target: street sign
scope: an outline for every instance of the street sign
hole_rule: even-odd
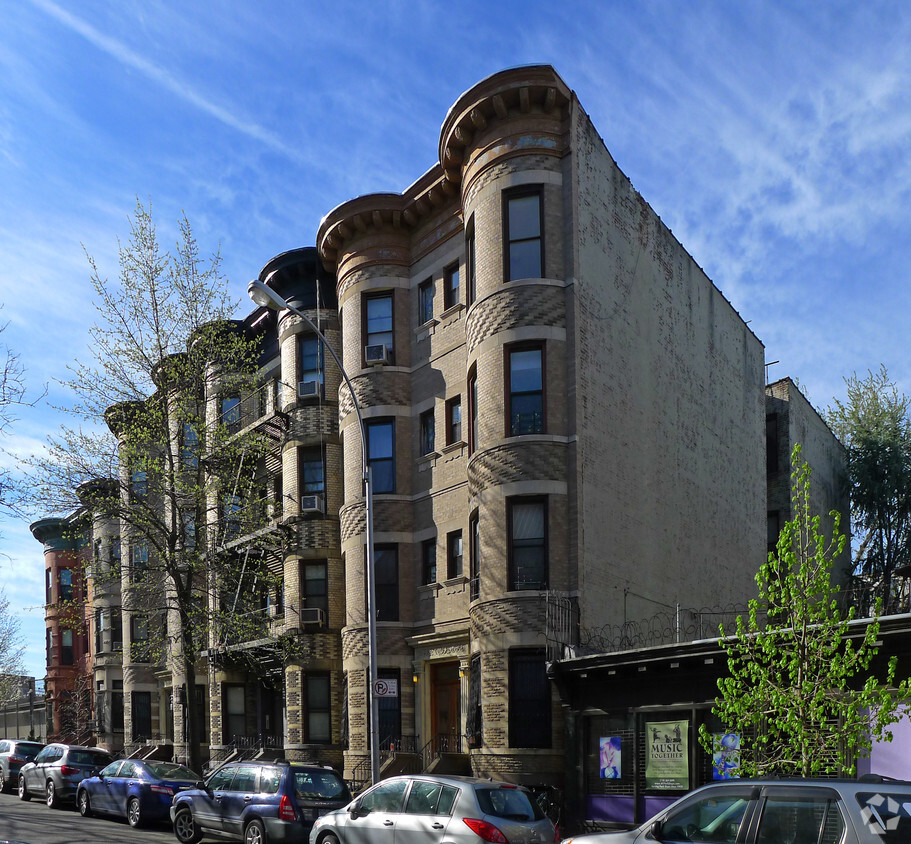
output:
[[[374,684],[373,688],[375,697],[398,697],[398,679],[378,679]]]

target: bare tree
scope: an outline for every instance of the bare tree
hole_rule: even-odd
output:
[[[24,673],[23,661],[24,647],[22,643],[19,620],[10,613],[8,599],[0,587],[0,706],[16,697],[19,691],[21,678]]]

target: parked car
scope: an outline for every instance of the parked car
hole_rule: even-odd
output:
[[[885,844],[911,841],[911,782],[866,775],[856,780],[816,779],[755,779],[733,780],[709,784],[683,797],[638,828],[633,830],[582,835],[566,839],[563,844],[642,844],[646,842],[714,842],[724,844],[857,844]]]
[[[180,791],[193,788],[199,780],[198,775],[184,766],[168,762],[126,759],[114,761],[95,775],[82,780],[77,789],[76,801],[80,814],[84,817],[100,813],[125,817],[132,827],[137,827],[144,823],[168,819],[173,796]]]
[[[214,771],[204,783],[197,783],[197,789],[176,793],[170,812],[174,833],[181,844],[193,844],[209,833],[250,844],[263,844],[267,841],[280,841],[295,844],[307,841],[312,823],[320,815],[345,805],[351,800],[351,795],[343,779],[331,768],[280,761],[276,762],[239,762],[226,764]]]
[[[0,740],[0,791],[5,792],[13,790],[18,782],[19,771],[25,763],[33,760],[37,754],[45,745],[40,742],[10,739]]]
[[[18,782],[18,793],[21,800],[29,800],[34,796],[39,796],[46,800],[48,807],[56,808],[64,801],[69,801],[75,798],[79,783],[86,777],[92,776],[113,761],[112,755],[100,749],[57,743],[46,745],[36,756],[34,761],[24,764],[20,770]]]
[[[421,775],[395,777],[379,782],[345,807],[316,819],[310,835],[310,844],[361,844],[406,841],[433,844],[444,841],[459,844],[476,844],[481,840],[498,844],[550,844],[559,839],[554,825],[524,788],[511,784],[475,778]]]

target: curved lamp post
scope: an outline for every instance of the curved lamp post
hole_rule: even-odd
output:
[[[248,285],[248,295],[255,304],[280,311],[286,309],[300,317],[319,338],[336,363],[349,390],[354,406],[360,431],[362,468],[366,507],[368,651],[369,671],[370,741],[371,779],[374,784],[379,781],[378,709],[375,688],[377,680],[375,565],[372,495],[372,474],[368,459],[366,431],[358,399],[340,358],[316,324],[302,311],[291,305],[271,288],[258,280],[253,280]]]

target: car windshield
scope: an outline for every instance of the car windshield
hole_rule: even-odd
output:
[[[333,771],[294,771],[295,795],[300,798],[317,799],[334,799],[345,795],[345,784]]]
[[[543,812],[529,798],[527,792],[514,788],[501,788],[480,788],[476,789],[477,796],[480,807],[485,814],[510,820],[523,821],[540,820],[543,816]]]
[[[111,756],[106,753],[86,750],[71,750],[67,759],[67,763],[71,764],[92,766],[93,767],[101,767],[109,765],[113,760]]]
[[[194,772],[184,766],[172,763],[152,761],[145,763],[148,770],[154,777],[161,779],[170,779],[190,781],[194,782],[200,779]]]

